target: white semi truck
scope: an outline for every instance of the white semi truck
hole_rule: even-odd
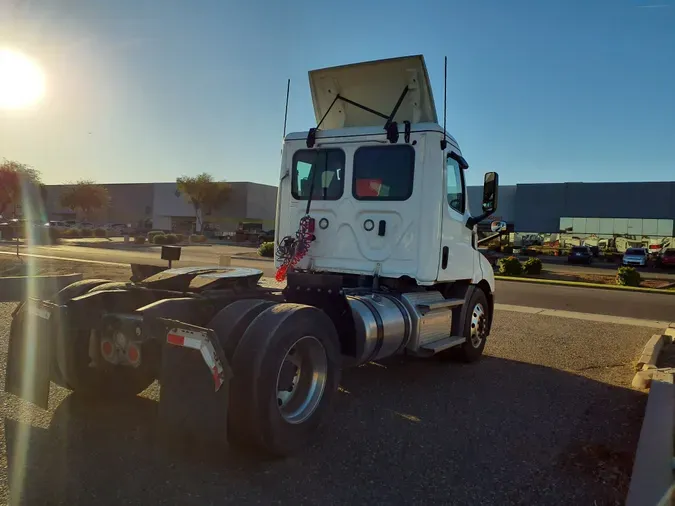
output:
[[[50,380],[83,397],[120,397],[137,395],[157,379],[161,386],[159,413],[162,426],[171,437],[209,439],[284,457],[303,446],[314,433],[337,390],[341,369],[400,354],[428,357],[450,354],[470,363],[481,356],[492,324],[495,282],[491,265],[477,250],[476,224],[497,209],[498,175],[492,172],[485,174],[481,216],[470,216],[464,174],[468,166],[456,141],[439,125],[424,58],[413,56],[311,71],[309,79],[318,127],[284,137],[275,229],[277,279],[287,281],[283,289],[265,288],[258,284],[263,272],[254,269],[214,267],[168,269],[131,284],[88,279],[69,286],[48,300],[29,299],[15,310],[10,337],[6,390],[38,405],[47,405]]]

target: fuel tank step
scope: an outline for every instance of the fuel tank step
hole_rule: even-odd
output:
[[[451,308],[460,306],[464,303],[464,299],[460,298],[455,298],[453,299],[446,299],[434,302],[426,303],[421,303],[417,304],[417,307],[423,310],[432,311],[443,308]]]
[[[455,346],[461,345],[466,341],[466,337],[456,336],[449,336],[451,337],[442,338],[438,340],[425,344],[420,347],[420,351],[428,353],[435,354]]]

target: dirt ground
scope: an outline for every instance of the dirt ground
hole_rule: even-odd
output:
[[[0,276],[18,276],[37,275],[82,273],[84,278],[93,278],[108,279],[112,281],[126,281],[130,280],[131,274],[131,267],[116,266],[94,263],[74,262],[62,260],[57,260],[43,259],[28,257],[22,257],[21,259],[11,258],[0,258]]]

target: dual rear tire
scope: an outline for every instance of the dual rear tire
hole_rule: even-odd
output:
[[[232,368],[228,416],[228,440],[232,446],[276,456],[286,456],[306,445],[316,431],[330,406],[337,389],[341,372],[339,338],[332,321],[323,311],[307,305],[283,303],[279,304],[260,300],[240,300],[226,307],[215,316],[210,326],[217,334]]]

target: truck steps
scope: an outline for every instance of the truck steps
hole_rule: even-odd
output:
[[[437,301],[427,303],[423,303],[417,304],[417,308],[418,308],[424,311],[432,311],[444,308],[452,308],[460,306],[464,303],[464,298],[454,298],[452,299],[445,299]]]
[[[436,354],[449,348],[463,344],[466,340],[466,337],[456,336],[449,336],[451,337],[442,338],[433,342],[427,343],[420,347],[420,351],[430,354]]]

